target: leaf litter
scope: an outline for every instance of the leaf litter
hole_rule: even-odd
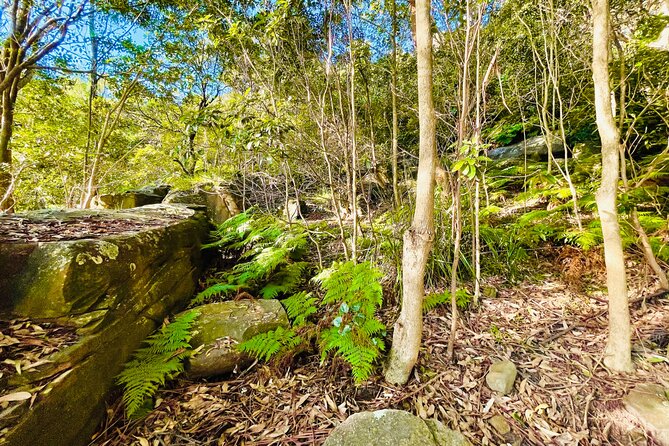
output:
[[[666,349],[669,303],[665,295],[655,293],[656,283],[640,260],[630,260],[629,277],[636,373],[624,376],[610,372],[602,364],[607,328],[605,292],[595,286],[604,275],[599,260],[569,259],[561,252],[556,258],[569,269],[560,271],[545,261],[541,278],[514,285],[505,284],[501,278],[490,278],[485,283],[498,289],[497,297],[484,299],[480,308],[464,314],[460,322],[454,364],[445,359],[451,319],[445,306],[434,310],[425,316],[424,338],[418,363],[407,386],[390,386],[383,381],[380,370],[373,379],[356,388],[345,363],[336,359],[321,364],[317,354],[304,354],[289,362],[257,365],[217,382],[179,380],[174,388],[160,391],[153,412],[141,420],[125,420],[119,400],[108,407],[107,416],[91,444],[102,446],[151,445],[321,445],[333,429],[354,412],[392,408],[407,410],[423,418],[437,418],[449,427],[460,431],[475,445],[624,445],[651,446],[660,444],[641,429],[623,408],[622,397],[638,383],[657,383],[669,387],[669,363]],[[493,360],[510,358],[519,370],[513,392],[500,397],[485,386],[485,375]],[[589,268],[575,287],[574,270],[580,264]],[[389,309],[383,317],[390,325],[397,315]]]

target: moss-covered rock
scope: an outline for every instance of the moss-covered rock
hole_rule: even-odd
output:
[[[37,394],[35,400],[13,403],[14,410],[0,420],[0,443],[15,446],[66,446],[86,445],[104,413],[104,403],[117,375],[131,354],[171,311],[182,309],[191,298],[201,271],[200,246],[209,231],[204,215],[181,206],[160,206],[136,209],[129,213],[106,211],[100,214],[110,218],[114,215],[133,216],[141,221],[164,222],[160,226],[94,240],[36,243],[30,246],[0,245],[0,278],[8,267],[19,274],[11,281],[0,281],[0,285],[10,292],[10,299],[2,299],[3,309],[8,315],[23,315],[33,318],[51,318],[80,327],[81,338],[78,343],[48,358],[51,362],[0,382],[5,392],[21,390]],[[7,252],[22,254],[16,264],[7,263]]]
[[[202,305],[196,309],[201,313],[194,323],[191,344],[195,349],[202,346],[201,353],[191,358],[188,370],[189,375],[195,377],[215,376],[231,372],[238,366],[242,366],[248,362],[248,358],[237,350],[236,345],[251,338],[255,335],[273,330],[279,327],[289,327],[289,322],[284,309],[278,300],[247,300],[231,301]]]
[[[208,216],[213,223],[217,225],[222,223],[240,212],[236,197],[224,188],[212,186],[200,186],[191,190],[183,191],[172,191],[164,198],[164,203],[171,203],[192,204],[206,207]]]
[[[73,240],[58,242],[17,243],[0,245],[0,313],[35,318],[51,318],[78,315],[111,309],[133,292],[133,287],[150,279],[156,267],[173,258],[190,257],[194,248],[204,236],[206,224],[202,215],[182,206],[157,205],[121,213],[110,211],[97,211],[89,218],[104,219],[123,218],[140,223],[152,222],[151,229],[141,229],[98,239]],[[63,225],[67,226],[67,218],[81,215],[81,211],[73,211],[60,216]]]
[[[448,429],[440,422],[433,420],[425,421],[405,411],[388,409],[371,412],[363,412],[352,415],[336,428],[332,432],[323,446],[470,446],[469,442],[459,433]]]
[[[139,189],[116,194],[103,194],[98,197],[97,203],[100,207],[108,209],[128,209],[148,205],[161,203],[171,188],[165,185],[158,186],[149,186]]]

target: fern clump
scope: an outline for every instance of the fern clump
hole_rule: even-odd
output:
[[[297,328],[306,324],[309,317],[318,312],[317,303],[317,298],[311,294],[303,291],[281,301],[286,311],[288,316],[292,321],[293,327]]]
[[[190,356],[192,351],[189,342],[191,338],[191,328],[194,321],[199,316],[199,312],[192,310],[178,317],[171,323],[163,325],[159,331],[152,335],[144,342],[144,346],[137,350],[130,361],[125,365],[124,369],[117,377],[117,381],[124,389],[123,399],[127,416],[132,418],[144,416],[150,409],[151,398],[160,386],[174,378],[184,370],[184,361]]]
[[[288,329],[280,328],[270,332],[258,335],[238,345],[241,351],[266,361],[291,351],[317,337],[323,362],[332,351],[350,364],[355,381],[359,383],[369,378],[373,371],[376,362],[385,348],[383,340],[386,330],[385,325],[374,316],[381,304],[383,295],[379,280],[382,274],[368,262],[358,264],[347,262],[336,263],[330,268],[323,271],[313,279],[325,290],[325,295],[320,302],[313,294],[303,291],[295,294],[281,301],[292,323],[292,328]],[[331,320],[330,326],[319,332],[319,326],[309,321],[309,318],[324,309],[330,311],[329,317],[326,313],[326,320]]]
[[[215,282],[197,295],[192,304],[199,304],[218,296],[224,297],[242,291],[253,292],[264,298],[274,298],[296,292],[304,281],[308,263],[299,261],[306,251],[307,243],[307,234],[302,228],[295,226],[289,228],[283,222],[266,215],[256,216],[251,212],[238,215],[224,223],[212,234],[219,239],[209,244],[206,248],[216,247],[227,253],[235,252],[242,261],[234,266],[232,270],[218,275]]]
[[[324,304],[337,306],[331,327],[323,331],[320,336],[321,360],[325,359],[332,350],[350,364],[355,381],[359,383],[369,378],[373,370],[374,364],[385,348],[382,338],[385,334],[386,326],[374,316],[382,303],[383,293],[379,280],[382,276],[380,271],[372,267],[369,262],[357,263],[349,262],[334,264],[313,279],[320,283],[326,293],[323,299]]]

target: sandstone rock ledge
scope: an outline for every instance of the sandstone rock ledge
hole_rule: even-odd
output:
[[[77,327],[82,337],[78,343],[48,358],[49,362],[29,372],[0,379],[0,395],[20,391],[33,393],[36,399],[11,403],[10,410],[0,421],[0,444],[23,446],[86,445],[104,412],[104,401],[114,384],[114,379],[130,355],[157,326],[169,312],[183,308],[192,296],[201,270],[200,246],[209,231],[204,213],[194,211],[184,206],[153,205],[122,212],[106,211],[87,211],[87,217],[99,221],[122,218],[137,224],[122,232],[91,239],[41,242],[37,234],[36,241],[0,244],[0,313],[4,318],[17,317],[52,320]],[[64,211],[57,216],[62,225],[81,217],[82,211]],[[39,219],[36,214],[25,218]]]

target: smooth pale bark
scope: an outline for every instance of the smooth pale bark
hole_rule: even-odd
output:
[[[615,371],[626,372],[633,371],[631,356],[631,329],[624,258],[617,211],[617,195],[620,159],[618,150],[620,142],[618,129],[615,123],[611,106],[611,95],[608,66],[609,52],[609,37],[610,17],[608,0],[592,0],[593,24],[593,75],[595,90],[596,119],[602,147],[602,181],[596,197],[604,241],[605,260],[607,273],[607,283],[609,302],[609,334],[604,359],[605,365]]]
[[[392,158],[391,162],[392,168],[392,182],[394,203],[397,208],[400,204],[400,199],[398,185],[398,135],[399,129],[398,125],[397,102],[397,21],[396,0],[391,0],[392,34],[391,75],[391,88],[392,110]]]
[[[422,305],[424,297],[424,274],[427,261],[434,240],[434,183],[436,152],[436,123],[432,92],[432,46],[430,6],[430,0],[416,0],[416,42],[418,77],[418,94],[420,138],[419,159],[416,194],[416,206],[412,224],[404,235],[402,270],[403,291],[401,313],[394,326],[393,341],[385,371],[385,378],[389,383],[398,384],[406,383],[416,362],[421,342],[423,322],[422,315]]]

